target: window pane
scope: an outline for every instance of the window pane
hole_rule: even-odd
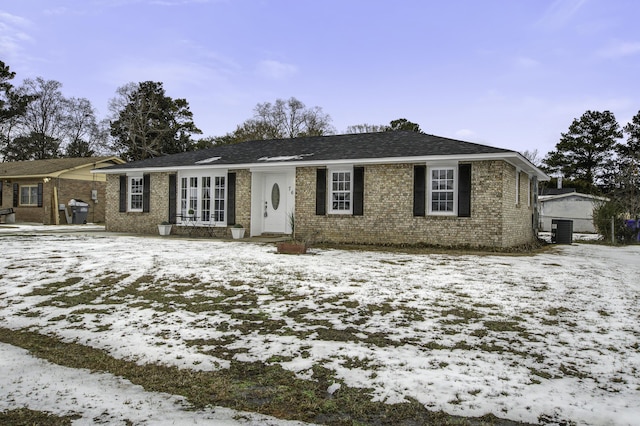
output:
[[[143,177],[133,177],[129,179],[130,185],[130,196],[129,201],[131,210],[143,210]]]
[[[201,209],[201,220],[206,222],[210,220],[211,195],[210,187],[211,181],[211,177],[202,177],[202,186]]]
[[[214,208],[213,217],[215,221],[222,222],[225,220],[225,177],[221,176],[217,176],[214,180]]]
[[[20,187],[20,204],[25,205],[31,204],[30,201],[30,187],[26,186],[22,187]]]
[[[455,168],[444,168],[440,169],[431,169],[431,191],[430,195],[431,199],[431,211],[436,212],[453,212],[455,193],[454,195],[455,181]]]
[[[351,207],[350,199],[351,195],[351,172],[332,172],[331,199],[332,210],[337,211],[350,211]]]

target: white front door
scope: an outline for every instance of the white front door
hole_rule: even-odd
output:
[[[287,203],[286,174],[266,174],[264,179],[263,206],[264,221],[263,222],[263,232],[270,233],[285,233],[287,228]]]

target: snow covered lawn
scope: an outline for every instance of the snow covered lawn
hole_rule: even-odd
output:
[[[392,404],[412,397],[431,410],[466,416],[480,416],[490,413],[502,418],[535,423],[563,419],[582,424],[636,425],[640,416],[640,246],[615,248],[589,244],[561,245],[543,254],[528,256],[422,254],[316,249],[306,256],[277,255],[273,246],[247,243],[120,236],[35,233],[31,235],[0,236],[0,325],[14,330],[25,329],[105,350],[115,358],[206,371],[228,369],[232,361],[278,364],[305,380],[314,380],[314,366],[331,370],[336,384],[329,391],[340,392],[340,386],[369,388],[374,399]],[[25,406],[66,415],[72,412],[93,417],[94,393],[86,391],[88,401],[61,407],[24,387],[30,382],[26,371],[22,380],[0,370],[0,410]],[[0,357],[35,362],[25,351],[0,344]],[[115,416],[114,403],[104,402],[103,409]],[[57,366],[51,365],[50,374],[60,380]]]

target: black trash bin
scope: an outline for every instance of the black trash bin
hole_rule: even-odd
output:
[[[86,224],[88,215],[89,208],[89,204],[81,200],[75,199],[71,199],[68,204],[72,211],[72,224]]]
[[[551,232],[551,242],[558,244],[572,244],[573,228],[573,221],[571,220],[552,219]]]

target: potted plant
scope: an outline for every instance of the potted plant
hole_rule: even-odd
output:
[[[244,237],[245,230],[243,226],[240,224],[235,224],[231,229],[231,231],[233,239],[240,239]]]
[[[280,242],[276,244],[277,250],[278,253],[289,254],[305,254],[307,250],[307,241],[298,241],[296,237],[295,222],[295,216],[292,211],[289,215],[289,221],[291,229],[291,234],[292,238],[290,241],[286,241]]]
[[[163,221],[162,223],[158,225],[158,230],[160,235],[163,236],[170,235],[172,227],[172,226],[173,225],[166,221]]]

